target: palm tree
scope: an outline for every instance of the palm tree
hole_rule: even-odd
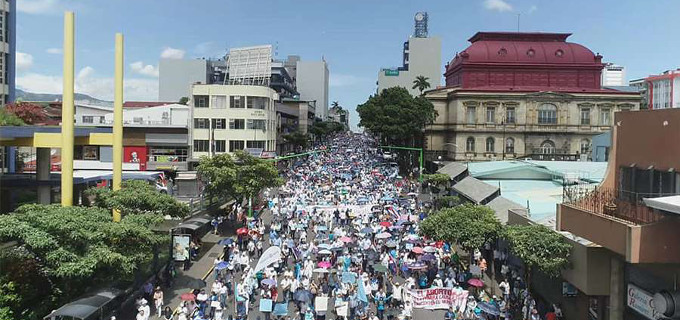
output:
[[[337,101],[333,101],[331,104],[331,108],[336,109],[334,110],[338,110],[342,108],[339,104],[339,102]]]
[[[417,89],[419,90],[421,95],[422,95],[424,90],[431,87],[430,83],[428,82],[429,78],[421,75],[422,76],[417,76],[415,80],[413,81],[414,85],[413,85],[412,89]]]

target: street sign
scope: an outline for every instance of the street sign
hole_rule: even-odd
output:
[[[391,69],[385,69],[384,72],[385,76],[399,76],[399,70]]]

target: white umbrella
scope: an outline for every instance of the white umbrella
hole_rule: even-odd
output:
[[[329,273],[329,270],[324,268],[316,268],[318,269],[314,269],[313,272],[318,273]]]
[[[378,233],[380,234],[376,235],[376,238],[381,239],[386,239],[391,237],[392,235],[390,233],[384,232],[382,233]]]
[[[431,246],[427,246],[423,248],[424,253],[425,252],[432,253],[436,252],[436,248]]]
[[[323,250],[321,250],[317,253],[323,255],[329,255],[333,253],[329,250],[325,249]]]

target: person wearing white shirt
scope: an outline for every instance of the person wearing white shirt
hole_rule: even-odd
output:
[[[443,283],[440,275],[438,273],[433,281],[432,285],[433,287],[437,287],[439,288],[443,287]]]

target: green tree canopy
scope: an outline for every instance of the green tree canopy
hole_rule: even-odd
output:
[[[220,195],[234,198],[238,200],[243,200],[249,197],[256,197],[263,188],[277,187],[283,184],[283,179],[278,175],[278,171],[272,162],[268,162],[262,159],[256,158],[246,152],[238,151],[232,155],[228,154],[222,154],[211,157],[205,157],[201,158],[198,168],[198,172],[201,178],[207,182],[207,191],[214,195]]]
[[[319,139],[324,140],[331,134],[336,133],[343,132],[345,129],[344,125],[337,122],[331,121],[318,121],[313,124],[309,131],[312,134]]]
[[[555,277],[559,276],[561,271],[568,266],[571,246],[564,238],[564,236],[542,225],[534,224],[529,225],[511,225],[506,228],[504,236],[509,242],[511,252],[522,260],[530,270],[537,270],[550,276]]]
[[[178,103],[183,105],[187,105],[188,104],[189,98],[187,97],[182,97],[180,98]]]
[[[454,207],[461,204],[461,201],[459,197],[455,196],[444,196],[434,199],[435,207],[439,209],[444,208],[449,208]]]
[[[374,133],[382,135],[387,141],[406,142],[410,141],[412,146],[414,142],[413,137],[420,136],[425,126],[431,124],[438,115],[432,103],[423,97],[418,97],[414,98],[405,88],[399,87],[393,87],[384,90],[377,95],[373,95],[364,103],[356,107],[360,117],[360,121],[359,125]]]
[[[308,145],[309,138],[309,134],[304,134],[298,131],[291,133],[282,135],[282,138],[287,142],[293,145],[295,149],[302,148],[302,149],[306,149]]]
[[[107,187],[90,188],[86,191],[86,195],[94,197],[94,205],[101,208],[110,209],[119,209],[122,215],[154,213],[163,216],[168,215],[174,217],[185,217],[189,212],[189,208],[186,204],[179,201],[173,197],[164,193],[160,193],[146,181],[142,180],[127,180],[122,182],[121,190],[113,191]]]
[[[470,251],[480,247],[498,237],[502,229],[502,225],[496,217],[494,211],[485,206],[468,204],[451,208],[443,209],[434,214],[429,216],[420,223],[420,233],[435,240],[439,240],[456,243],[466,250]]]
[[[12,113],[8,112],[5,108],[0,108],[0,126],[20,126],[25,125],[24,121],[20,118]]]
[[[446,174],[437,173],[435,174],[424,174],[423,177],[423,182],[425,183],[429,183],[435,185],[443,185],[447,184],[450,180],[450,176]]]
[[[425,89],[430,88],[431,86],[429,82],[429,78],[421,75],[416,77],[417,78],[413,81],[413,85],[412,89],[417,89],[419,90],[421,95]]]

